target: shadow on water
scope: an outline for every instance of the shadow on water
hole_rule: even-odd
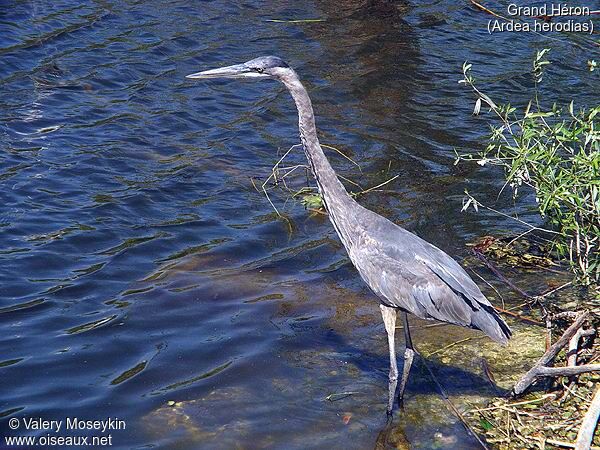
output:
[[[265,432],[256,445],[268,446],[285,440],[287,448],[323,447],[350,441],[363,448],[373,442],[371,435],[385,425],[388,362],[386,341],[376,302],[366,291],[341,288],[332,280],[319,278],[300,281],[289,277],[302,262],[302,253],[293,252],[293,256],[277,257],[278,265],[268,260],[256,267],[241,268],[206,273],[204,257],[183,258],[178,265],[162,270],[151,298],[143,292],[131,308],[149,310],[148,302],[184,303],[200,294],[204,300],[173,314],[179,316],[179,330],[188,330],[197,317],[202,317],[204,334],[215,316],[222,316],[225,308],[231,307],[232,330],[227,323],[219,322],[214,335],[204,341],[202,366],[207,370],[198,374],[198,361],[192,357],[198,344],[191,345],[191,359],[183,355],[171,382],[150,392],[170,401],[145,417],[142,423],[152,436],[159,436],[167,423],[175,433],[175,442],[196,445],[201,442],[213,448],[227,448],[247,439],[257,440],[252,430],[261,429]],[[397,412],[393,435],[397,436],[399,428],[406,429],[406,439],[425,445],[451,445],[459,441],[465,446],[478,445],[464,430],[448,410],[428,373],[418,361],[414,367],[409,384],[405,409]],[[481,373],[478,363],[479,350],[476,346],[456,360],[457,364],[427,360],[452,398],[468,397],[474,400],[495,394],[497,390]],[[460,335],[474,334],[455,327],[449,334],[446,328],[424,328],[429,323],[417,322],[414,335],[420,340],[425,332],[440,348]],[[315,310],[314,301],[323,297],[328,301]],[[354,270],[346,265],[334,273]],[[218,255],[211,255],[207,261],[221,260]],[[281,260],[288,269],[281,271]],[[157,291],[178,293],[161,295]]]

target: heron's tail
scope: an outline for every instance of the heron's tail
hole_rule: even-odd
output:
[[[494,306],[479,304],[482,308],[473,314],[472,319],[472,325],[473,327],[482,331],[495,341],[503,345],[507,344],[512,332],[504,320],[499,315],[497,311],[492,307]]]

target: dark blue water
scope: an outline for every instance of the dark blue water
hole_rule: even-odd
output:
[[[465,188],[508,213],[516,208],[526,220],[537,221],[526,196],[513,206],[509,197],[494,203],[502,180],[501,172],[473,165],[454,166],[454,148],[469,153],[483,147],[487,119],[471,117],[474,97],[458,81],[463,60],[469,60],[496,101],[526,102],[531,91],[530,62],[536,48],[552,46],[555,60],[546,78],[548,95],[583,103],[598,98],[598,79],[585,70],[594,50],[582,36],[486,33],[487,16],[463,1],[393,3],[347,2],[23,1],[0,1],[0,437],[19,434],[8,429],[8,418],[99,420],[118,416],[128,428],[112,432],[113,448],[370,448],[376,445],[423,448],[469,448],[477,445],[445,407],[426,372],[417,366],[408,388],[407,408],[391,435],[384,430],[387,389],[387,346],[377,304],[356,274],[327,219],[307,212],[301,203],[276,188],[270,195],[285,219],[279,217],[251,179],[260,185],[284,151],[298,142],[295,109],[285,89],[274,82],[189,81],[186,74],[267,54],[279,55],[296,68],[313,97],[322,141],[345,151],[363,170],[331,151],[333,166],[365,189],[400,175],[380,191],[360,197],[362,203],[426,238],[460,260],[469,254],[465,244],[478,236],[519,231],[515,223],[488,213],[460,213]],[[494,394],[470,356],[455,365],[431,360],[452,396]],[[416,329],[417,345],[432,349],[475,334],[453,327]],[[305,163],[299,149],[287,158],[289,165]],[[324,400],[329,394],[357,392],[336,402]],[[465,344],[467,354],[478,353],[479,340]],[[321,19],[317,22],[283,23],[272,20]],[[307,184],[301,175],[295,186]]]

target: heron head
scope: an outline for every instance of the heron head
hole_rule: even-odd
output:
[[[278,79],[286,72],[291,70],[288,64],[280,58],[273,56],[262,56],[243,63],[215,69],[208,70],[187,75],[186,78],[195,79],[224,78],[249,78],[254,79],[265,78]]]

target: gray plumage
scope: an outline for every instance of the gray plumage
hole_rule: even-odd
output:
[[[361,206],[349,195],[326,158],[318,141],[311,101],[295,71],[279,58],[271,56],[257,58],[242,64],[191,74],[187,78],[271,78],[282,82],[290,91],[298,110],[300,137],[330,220],[360,275],[382,302],[381,308],[390,347],[390,377],[388,412],[391,412],[398,374],[395,355],[394,333],[397,309],[402,311],[406,340],[405,363],[399,397],[401,402],[415,351],[412,346],[406,313],[410,313],[422,319],[437,320],[480,330],[499,343],[506,344],[512,332],[462,267],[443,251],[383,217]]]

